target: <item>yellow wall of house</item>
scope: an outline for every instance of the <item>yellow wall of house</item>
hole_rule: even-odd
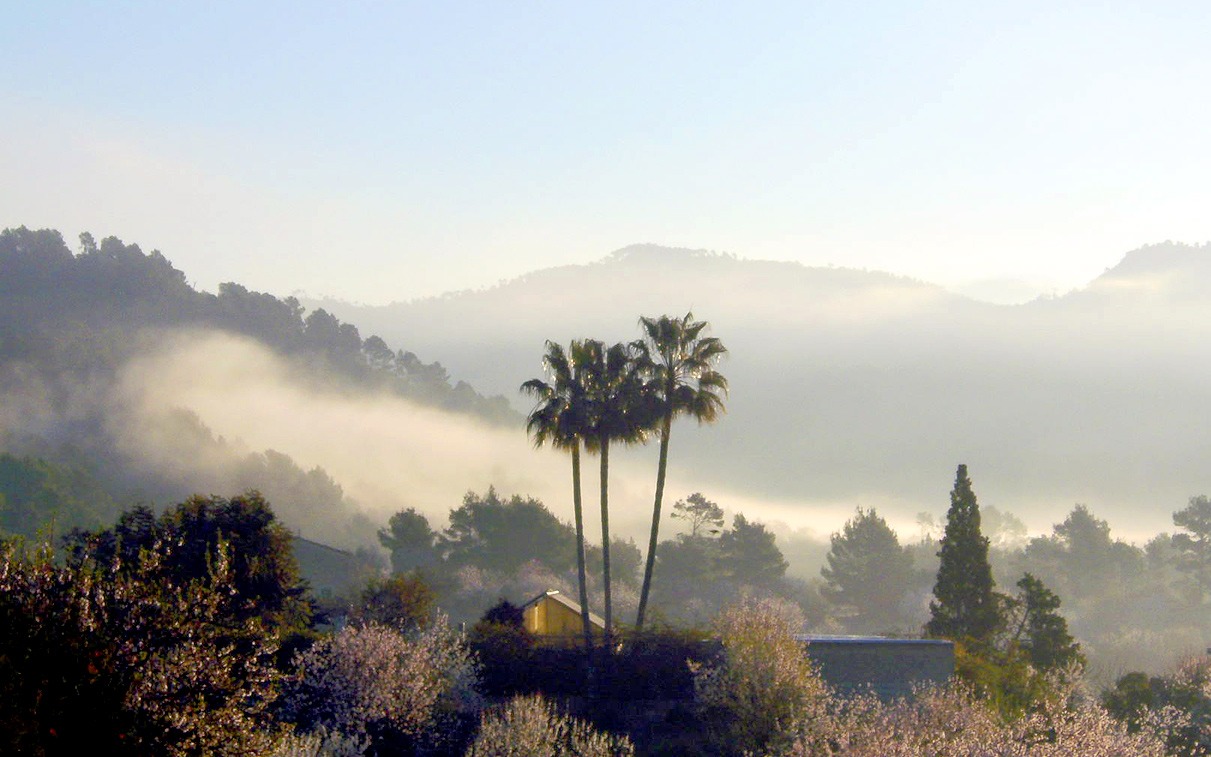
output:
[[[582,633],[582,623],[580,615],[561,603],[546,597],[524,610],[525,627],[534,634],[545,636],[569,636]],[[600,629],[594,626],[593,631],[594,635],[600,635]]]

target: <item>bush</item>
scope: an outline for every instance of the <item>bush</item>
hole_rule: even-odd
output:
[[[533,635],[521,624],[493,622],[486,617],[474,626],[469,636],[470,644],[481,664],[483,691],[490,696],[505,696],[522,691],[529,693],[530,687],[542,685],[545,676],[536,675]]]
[[[423,578],[416,574],[395,574],[386,579],[373,578],[362,592],[359,603],[352,609],[351,620],[362,625],[372,622],[391,627],[403,632],[424,628],[433,617],[436,605],[436,595]]]
[[[947,686],[922,688],[911,699],[885,703],[872,696],[831,700],[822,718],[785,753],[789,757],[817,757],[825,755],[844,755],[848,757],[916,757],[921,754],[942,757],[968,757],[972,755],[1007,757],[1159,757],[1166,754],[1162,728],[1129,735],[1124,725],[1114,720],[1102,707],[1081,697],[1073,676],[1055,677],[1051,688],[1055,695],[1040,701],[1030,713],[1006,721],[990,703],[977,696],[967,685],[959,681]]]
[[[0,752],[11,754],[87,753],[96,754],[248,754],[266,751],[276,726],[268,710],[274,699],[279,675],[271,664],[275,645],[258,616],[239,618],[230,552],[221,540],[208,557],[207,575],[183,582],[162,568],[173,559],[173,548],[154,541],[128,569],[117,560],[100,566],[85,549],[70,566],[55,566],[47,546],[28,556],[11,544],[0,557]]]
[[[802,613],[796,606],[770,599],[756,600],[747,599],[724,610],[716,621],[723,648],[716,665],[698,668],[695,674],[695,693],[703,721],[710,724],[712,745],[722,754],[737,754],[748,752],[763,753],[784,748],[815,720],[819,709],[828,700],[829,692],[808,658],[803,643],[793,637],[803,625]]]
[[[501,707],[486,711],[482,717],[478,734],[467,752],[467,757],[594,757],[628,757],[634,754],[634,747],[626,737],[600,733],[586,723],[563,714],[539,694],[513,698]]]
[[[476,666],[470,654],[442,615],[429,628],[409,636],[375,622],[362,627],[352,626],[318,642],[299,657],[299,675],[288,688],[284,711],[306,733],[319,726],[352,738],[370,737],[375,744],[399,749],[457,735],[460,717],[479,710],[482,702],[475,688],[477,684]]]

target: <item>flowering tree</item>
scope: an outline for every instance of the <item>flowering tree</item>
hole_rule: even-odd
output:
[[[300,676],[292,683],[286,697],[286,712],[305,732],[319,726],[353,737],[371,736],[378,742],[416,744],[440,736],[451,728],[460,714],[479,710],[480,704],[474,659],[442,615],[431,626],[410,636],[377,623],[349,627],[316,643],[299,657]]]
[[[803,614],[796,605],[771,599],[746,599],[725,609],[715,621],[724,648],[717,664],[695,670],[695,694],[702,718],[710,730],[713,745],[723,753],[738,754],[749,751],[760,753],[784,747],[815,720],[817,712],[829,695],[827,688],[808,659],[804,645],[792,635],[804,626]]]
[[[1027,714],[1006,720],[996,709],[961,682],[919,689],[911,698],[886,703],[871,695],[848,698],[830,698],[826,707],[816,713],[817,720],[782,754],[792,757],[835,755],[850,757],[915,757],[928,754],[939,757],[1159,757],[1166,754],[1166,737],[1185,720],[1175,711],[1160,713],[1135,733],[1082,694],[1078,674],[1054,675],[1051,693]]]
[[[1171,674],[1149,678],[1145,673],[1133,672],[1120,677],[1114,687],[1103,693],[1102,702],[1110,712],[1133,732],[1153,728],[1159,721],[1167,730],[1167,741],[1172,751],[1183,754],[1205,754],[1211,751],[1211,660],[1201,656],[1183,661]]]

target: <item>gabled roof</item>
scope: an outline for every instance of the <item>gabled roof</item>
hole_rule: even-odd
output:
[[[568,598],[557,590],[548,590],[523,604],[520,609],[524,610],[537,604],[544,599],[548,598],[561,604],[579,616],[582,611],[581,606],[576,602]],[[590,623],[595,626],[604,629],[605,625],[604,619],[590,611],[589,614]]]

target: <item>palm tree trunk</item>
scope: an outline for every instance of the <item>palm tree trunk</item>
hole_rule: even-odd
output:
[[[585,544],[581,487],[580,460],[580,444],[577,440],[572,450],[572,473],[574,493],[574,515],[576,535],[576,550],[578,578],[579,602],[581,606],[581,613],[585,647],[586,651],[592,649],[592,635],[587,594]]]
[[[650,535],[636,623],[636,634],[642,632],[653,576],[661,514],[662,502],[666,477],[669,441],[671,430],[672,413],[666,413],[662,426],[656,486]]]
[[[610,567],[610,547],[608,501],[609,445],[608,439],[602,438],[600,442],[600,497],[603,546],[602,547],[605,639],[607,655],[612,648],[612,609]]]

